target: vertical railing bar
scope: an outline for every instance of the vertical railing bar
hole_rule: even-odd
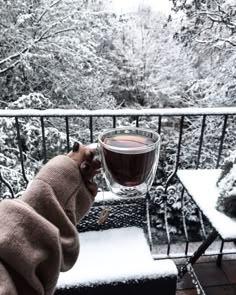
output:
[[[23,154],[21,139],[20,132],[18,117],[15,117],[16,126],[17,132],[17,138],[19,150],[20,156],[21,168],[23,177],[26,182],[26,184],[28,184],[28,180],[25,173],[24,163]]]
[[[200,168],[199,167],[200,159],[202,150],[203,140],[205,128],[206,116],[207,115],[203,115],[201,129],[200,139],[198,153],[197,161],[196,165],[196,169]]]
[[[46,144],[45,129],[44,121],[44,117],[42,117],[44,116],[40,117],[41,125],[42,134],[43,146],[43,151],[44,163],[48,162],[47,161],[47,155]]]
[[[66,127],[66,134],[67,148],[67,152],[71,151],[70,150],[70,142],[69,127],[69,120],[68,116],[65,117]]]
[[[89,122],[90,136],[90,142],[93,143],[93,117],[91,116],[88,118],[90,119]]]
[[[139,116],[136,116],[136,127],[139,127]]]
[[[218,154],[217,162],[216,167],[217,168],[219,167],[219,163],[220,161],[223,148],[223,145],[226,131],[228,118],[228,115],[224,115],[224,120],[222,128],[222,133],[220,143]]]
[[[151,230],[151,223],[150,218],[151,220],[150,213],[150,197],[149,193],[147,193],[146,204],[146,214],[147,226],[148,236],[150,251],[152,251],[153,247],[152,231]]]
[[[165,200],[164,207],[164,214],[166,229],[167,238],[168,242],[167,250],[167,254],[169,257],[170,249],[170,236],[168,223],[167,212],[167,207],[166,209],[168,194],[168,190],[169,184],[176,173],[177,172],[180,155],[180,151],[181,147],[183,130],[184,116],[181,116],[180,125],[179,137],[178,144],[178,148],[176,158],[176,162],[174,171],[171,174],[168,178],[165,186],[164,193]]]
[[[113,118],[113,128],[116,128],[116,116],[111,117]]]
[[[161,129],[162,121],[162,117],[161,114],[158,118],[158,126],[157,133],[160,134],[161,134]],[[155,176],[153,184],[155,186],[157,184],[157,180]]]
[[[178,146],[178,150],[176,160],[176,166],[175,171],[177,171],[180,157],[181,145],[182,141],[183,129],[184,118],[186,117],[182,116],[181,117],[180,126],[179,137]]]
[[[198,212],[200,223],[201,229],[203,234],[203,238],[206,239],[207,237],[204,224],[203,220],[202,213],[199,209]]]
[[[180,126],[179,137],[178,144],[178,148],[176,157],[176,161],[174,170],[168,178],[165,186],[165,193],[167,192],[167,188],[168,188],[170,182],[175,175],[177,171],[179,162],[180,154],[182,140],[183,130],[184,116],[185,115],[181,116]]]
[[[168,222],[167,213],[167,194],[165,193],[163,197],[164,197],[164,217],[166,230],[167,240],[167,256],[169,256],[170,252],[170,235]]]
[[[186,257],[188,255],[189,239],[187,230],[186,221],[186,220],[183,208],[184,206],[184,194],[185,190],[186,189],[182,188],[181,195],[181,209],[183,226],[184,230],[185,238],[186,238],[185,253]]]
[[[158,134],[162,133],[161,132],[162,122],[162,116],[160,115],[158,119]]]

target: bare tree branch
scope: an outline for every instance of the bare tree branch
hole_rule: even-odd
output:
[[[47,37],[43,37],[55,27],[60,24],[71,15],[68,15],[64,17],[53,24],[40,35],[42,36],[39,36],[35,41],[34,39],[34,43],[37,43],[46,38],[49,38],[46,36]]]
[[[19,57],[21,55],[27,51],[28,51],[29,47],[24,48],[23,50],[16,53],[0,61],[0,66],[8,61],[10,61],[14,59]]]
[[[236,46],[236,43],[228,39],[221,38],[217,39],[220,41],[224,41],[224,42],[228,43],[233,46]]]
[[[201,40],[196,38],[195,41],[202,44],[208,44],[213,43],[211,41]]]
[[[221,20],[211,17],[213,16],[208,15],[207,17],[213,22],[215,22],[220,23],[221,21]]]
[[[17,59],[17,61],[16,61],[10,65],[0,70],[0,75],[4,74],[4,73],[13,68],[20,62],[20,59],[21,55],[28,51],[30,48],[31,47],[41,41],[49,38],[64,32],[75,30],[77,28],[68,28],[59,30],[54,32],[50,34],[48,34],[53,28],[60,24],[61,24],[62,21],[69,17],[68,15],[51,25],[50,27],[41,34],[41,36],[34,40],[33,41],[32,45],[30,45],[29,45],[22,50],[0,61],[0,66],[9,61],[11,61],[15,59]]]
[[[37,21],[38,24],[44,16],[52,7],[56,5],[60,2],[62,1],[60,0],[58,0],[56,1],[49,6],[49,7],[45,9],[39,17]]]
[[[0,71],[0,75],[4,74],[4,73],[13,68],[18,64],[20,63],[20,59],[14,62],[14,63],[7,67],[1,70]]]
[[[51,37],[55,37],[53,36],[60,34],[64,32],[76,30],[75,26],[74,28],[72,27],[73,28],[68,28],[64,29],[54,32],[51,34],[44,37],[43,36],[41,40],[43,40],[47,39]]]
[[[210,22],[212,23],[209,25],[210,26],[203,29],[200,31],[199,32],[197,35],[199,35],[199,36],[203,33],[209,30],[211,30],[214,24],[214,22]]]

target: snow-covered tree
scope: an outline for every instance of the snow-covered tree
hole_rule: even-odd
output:
[[[175,13],[173,13],[174,18],[180,20],[179,29],[175,31],[174,37],[181,42],[185,48],[188,48],[188,53],[191,59],[192,64],[196,72],[197,78],[188,90],[197,100],[198,106],[231,106],[235,105],[235,76],[236,38],[236,5],[234,1],[228,0],[192,0],[188,1],[182,0],[174,0]]]
[[[103,40],[110,40],[115,26],[110,26],[115,20],[115,15],[105,13],[99,8],[102,4],[93,2],[88,8],[88,3],[83,1],[60,0],[56,1],[47,1],[43,0],[33,1],[0,1],[0,16],[1,45],[0,72],[1,78],[0,83],[2,91],[1,104],[3,108],[8,101],[15,101],[19,96],[32,92],[40,92],[51,98],[55,105],[69,105],[92,109],[101,107],[101,101],[113,108],[114,100],[107,92],[109,82],[109,63],[103,57],[102,51],[108,44]]]

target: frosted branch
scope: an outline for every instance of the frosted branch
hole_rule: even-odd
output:
[[[16,53],[0,61],[0,65],[1,65],[7,62],[7,61],[11,61],[13,59],[17,58],[22,54],[26,52],[29,48],[27,47],[23,49],[23,50]]]
[[[75,27],[71,27],[73,28],[68,28],[57,31],[53,33],[42,38],[42,40],[49,39],[47,38],[54,37],[56,35],[60,34],[64,32],[72,31],[76,29]]]
[[[48,38],[48,36],[45,37],[46,34],[50,32],[53,28],[60,24],[71,15],[68,15],[66,16],[54,23],[47,29],[41,34],[41,36],[36,39],[35,39],[34,43],[37,43],[44,39]]]
[[[56,1],[49,6],[49,8],[45,9],[39,17],[37,21],[37,23],[39,23],[47,12],[54,6],[58,4],[58,3],[62,1],[60,0],[58,0]]]
[[[20,60],[18,60],[16,61],[8,67],[4,68],[5,69],[0,70],[0,75],[4,74],[4,73],[13,68],[19,63],[20,63]]]
[[[221,38],[217,40],[223,41],[230,44],[230,45],[235,46],[236,46],[236,43],[228,39]]]

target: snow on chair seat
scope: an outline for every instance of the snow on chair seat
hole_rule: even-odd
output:
[[[173,261],[168,259],[164,260],[153,260],[147,241],[142,228],[136,227],[129,227],[125,228],[110,229],[99,231],[90,231],[79,234],[80,244],[80,254],[76,263],[72,269],[67,272],[60,274],[58,282],[56,294],[119,294],[122,292],[130,295],[142,291],[148,292],[154,289],[156,294],[175,294],[176,289],[177,269]]]

